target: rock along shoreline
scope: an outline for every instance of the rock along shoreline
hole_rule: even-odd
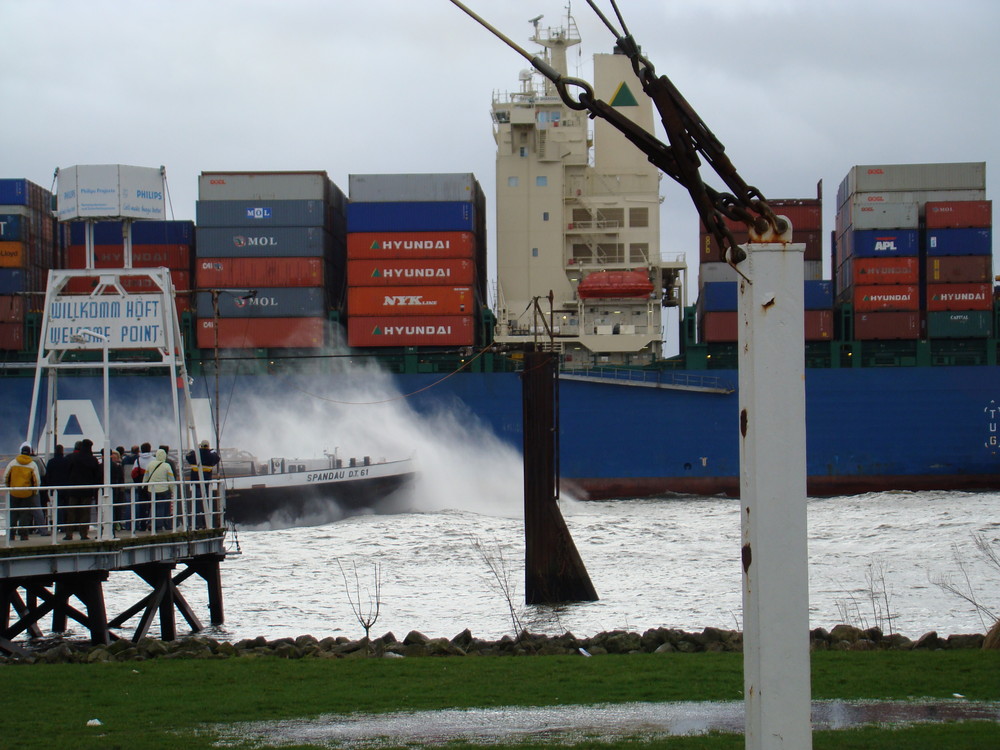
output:
[[[280,658],[286,659],[386,658],[473,656],[589,655],[650,653],[742,652],[744,635],[739,631],[708,627],[698,633],[666,628],[650,629],[641,634],[619,630],[600,633],[592,637],[578,638],[570,633],[552,636],[524,632],[517,638],[506,636],[494,641],[478,639],[467,629],[452,638],[430,638],[415,630],[399,640],[390,632],[376,638],[353,640],[343,636],[318,639],[311,635],[271,640],[261,637],[231,642],[195,635],[172,641],[144,638],[137,643],[123,639],[104,645],[65,641],[31,651],[27,656],[0,657],[0,664],[125,662],[164,659]],[[809,631],[812,651],[939,650],[999,648],[1000,644],[994,636],[995,628],[986,636],[979,634],[940,636],[933,630],[914,640],[898,634],[884,635],[879,628],[862,629],[848,625],[837,625],[829,631],[819,628]]]

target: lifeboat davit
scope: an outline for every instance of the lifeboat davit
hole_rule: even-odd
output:
[[[644,271],[607,271],[591,273],[580,282],[577,292],[581,298],[635,298],[646,297],[652,293],[653,285]]]

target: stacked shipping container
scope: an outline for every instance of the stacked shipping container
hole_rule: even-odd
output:
[[[785,215],[791,221],[793,229],[793,242],[805,244],[804,271],[806,290],[805,336],[807,341],[830,340],[833,335],[833,309],[832,288],[829,282],[822,281],[822,200],[817,199],[784,199],[767,201],[776,215]],[[736,290],[737,273],[725,260],[724,255],[713,235],[701,223],[699,239],[699,299],[698,304],[699,340],[706,343],[727,343],[737,341]],[[726,225],[740,244],[751,242],[746,224],[725,219]]]
[[[991,333],[991,205],[985,198],[985,164],[881,165],[853,167],[842,182],[838,194],[837,228],[834,239],[834,266],[838,302],[854,306],[854,339],[863,340],[988,337]]]
[[[51,210],[52,196],[50,192],[25,179],[0,179],[0,351],[19,351],[30,345],[25,336],[26,313],[41,309],[49,270],[60,266],[57,225]]]
[[[199,179],[199,200],[197,204],[197,256],[194,264],[197,293],[197,346],[204,349],[291,348],[316,348],[324,346],[330,310],[342,306],[345,275],[345,195],[324,172],[203,172]]]
[[[169,268],[176,295],[177,312],[192,310],[192,265],[194,254],[194,223],[190,221],[133,221],[132,226],[132,268]],[[94,223],[94,268],[124,268],[124,254],[123,223],[119,221],[106,221]],[[86,269],[86,222],[74,222],[63,226],[63,233],[66,250],[66,269]],[[152,293],[158,290],[150,279],[142,277],[123,279],[123,288],[129,293]],[[99,281],[96,276],[71,279],[64,291],[69,293],[84,294],[90,293]]]
[[[486,297],[485,226],[485,196],[473,174],[349,175],[350,202],[347,217],[348,343],[353,347],[443,346],[469,346],[477,343],[479,310]]]

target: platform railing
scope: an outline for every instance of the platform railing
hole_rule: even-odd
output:
[[[225,486],[218,479],[204,481],[176,480],[172,482],[155,482],[154,485],[169,486],[171,497],[157,500],[146,484],[128,481],[118,484],[46,486],[40,489],[47,494],[47,502],[34,497],[32,507],[17,507],[12,501],[9,488],[0,488],[0,548],[30,545],[67,545],[81,540],[102,541],[125,538],[137,538],[197,530],[224,528]],[[80,518],[70,522],[67,517],[69,510],[85,511]],[[40,525],[33,514],[36,508],[41,508],[44,520]],[[81,499],[76,495],[80,492],[90,492],[93,496]]]

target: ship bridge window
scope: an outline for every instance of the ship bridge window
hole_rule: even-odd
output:
[[[505,110],[495,112],[495,116],[497,123],[510,123],[510,112]]]
[[[648,208],[644,207],[637,208],[629,208],[629,227],[649,227],[649,217]]]
[[[532,248],[532,257],[538,257],[538,248]]]
[[[519,156],[522,157],[526,157],[527,155],[527,148],[523,146],[519,148]]]
[[[549,212],[543,212],[543,221],[549,221]]]
[[[542,187],[547,186],[547,176],[541,175],[543,176],[536,176],[535,183],[537,187]]]
[[[509,176],[507,179],[507,183],[508,187],[519,187],[519,176]]]
[[[630,262],[643,265],[648,265],[649,251],[649,247],[648,243],[629,243],[629,252]]]

